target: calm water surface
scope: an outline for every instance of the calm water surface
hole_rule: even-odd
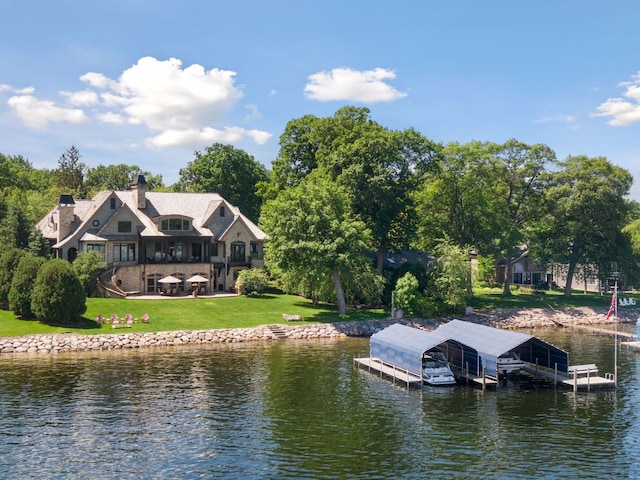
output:
[[[2,356],[0,360],[0,478],[248,478],[281,479],[498,478],[640,478],[640,353],[621,348],[619,355],[619,389],[575,394],[568,389],[511,382],[495,391],[484,392],[472,387],[406,389],[355,367],[351,359],[368,351],[366,338],[329,341],[296,341],[47,356]],[[597,363],[603,373],[613,371],[614,339],[565,330],[537,330],[533,333],[570,352],[570,363]]]

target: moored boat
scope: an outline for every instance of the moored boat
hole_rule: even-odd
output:
[[[427,351],[423,356],[422,369],[423,383],[436,386],[441,386],[454,385],[456,382],[454,375],[443,353],[438,351]]]

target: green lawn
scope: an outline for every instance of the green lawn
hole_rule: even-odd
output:
[[[597,293],[585,293],[573,290],[571,298],[564,298],[562,290],[557,290],[538,292],[532,292],[516,289],[511,297],[503,297],[501,288],[474,289],[474,297],[469,305],[478,310],[486,310],[510,308],[546,308],[550,306],[554,308],[584,307],[603,308],[609,307],[611,300],[611,294],[601,295]],[[618,298],[632,298],[640,303],[640,296],[636,294],[628,294],[620,292]]]
[[[39,322],[16,319],[10,311],[0,310],[0,337],[27,335],[39,333],[59,333],[72,331],[83,334],[187,330],[254,327],[265,324],[284,323],[282,314],[301,315],[303,320],[292,324],[337,322],[342,321],[358,321],[388,317],[390,312],[382,310],[363,310],[351,311],[347,316],[341,317],[334,306],[324,304],[314,305],[308,300],[297,296],[278,294],[270,294],[258,298],[240,297],[230,297],[162,299],[115,299],[87,298],[87,311],[84,316],[84,324],[79,327],[54,327]],[[549,291],[542,293],[532,293],[516,289],[511,297],[502,297],[502,289],[478,289],[469,305],[478,310],[487,310],[509,308],[563,308],[585,306],[607,308],[612,296],[573,291],[571,299],[565,299],[560,291]],[[140,319],[146,312],[150,318],[150,324],[137,323],[130,329],[113,330],[110,325],[100,325],[95,321],[99,313],[108,318],[114,313],[123,318],[128,312]],[[640,303],[640,295],[620,294],[620,298],[631,298]]]
[[[120,299],[88,298],[84,324],[80,327],[54,327],[35,321],[25,321],[15,318],[10,311],[0,310],[0,337],[24,335],[39,333],[59,333],[72,331],[83,334],[213,329],[220,328],[238,328],[253,327],[265,324],[284,323],[282,314],[300,315],[303,322],[295,322],[291,324],[318,323],[327,323],[341,321],[359,321],[386,317],[390,314],[382,310],[360,310],[350,312],[347,316],[341,317],[334,306],[324,304],[313,305],[311,301],[296,296],[279,294],[271,294],[256,298],[240,296],[236,297],[198,298],[187,297],[176,299]],[[141,318],[146,312],[151,320],[149,324],[137,323],[130,329],[112,329],[111,325],[101,325],[95,320],[100,313],[106,318],[116,313],[121,319],[130,312],[134,317]]]

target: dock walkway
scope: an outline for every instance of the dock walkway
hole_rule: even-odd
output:
[[[397,378],[408,386],[413,385],[421,386],[422,382],[422,378],[404,369],[391,365],[385,363],[376,358],[370,357],[354,358],[354,361],[361,367],[365,367],[370,371],[374,371],[382,376],[385,375],[394,379],[394,382]]]

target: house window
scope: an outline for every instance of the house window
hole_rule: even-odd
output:
[[[114,262],[130,262],[135,261],[135,244],[131,243],[115,243],[114,246]]]
[[[245,262],[246,260],[245,252],[246,246],[245,242],[237,241],[231,242],[231,262]]]
[[[118,233],[130,233],[132,230],[132,222],[130,221],[118,221]]]
[[[190,221],[178,218],[171,218],[169,219],[165,219],[161,221],[160,227],[161,231],[190,231]]]
[[[183,243],[180,241],[171,241],[168,243],[167,260],[169,262],[183,262]]]
[[[211,252],[212,257],[217,257],[219,254],[219,249],[218,245],[220,245],[216,242],[213,242],[211,245]]]
[[[516,284],[522,284],[523,282],[523,275],[521,272],[517,272],[513,274],[513,283]]]
[[[192,243],[191,246],[191,254],[190,261],[193,262],[198,263],[202,261],[202,244],[200,243]]]
[[[261,258],[260,250],[259,245],[257,242],[251,242],[250,245],[250,254],[252,258],[257,258],[255,259]]]
[[[220,217],[225,217],[225,208],[226,207],[222,206],[220,208]]]
[[[105,257],[105,251],[106,251],[104,243],[88,243],[86,246],[86,251],[96,251],[100,253],[103,258]]]
[[[114,198],[110,198],[110,209],[115,210],[116,208],[116,199]]]

